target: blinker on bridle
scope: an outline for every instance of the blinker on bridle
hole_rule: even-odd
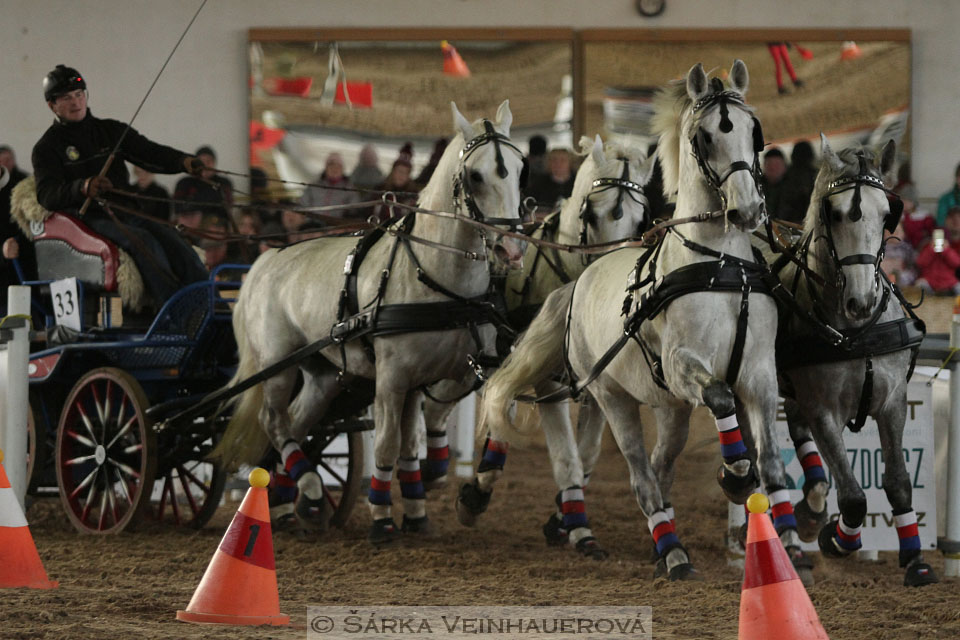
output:
[[[584,197],[579,216],[581,220],[579,241],[580,245],[588,245],[588,226],[596,226],[598,219],[591,202],[591,196],[614,188],[618,189],[617,199],[611,214],[614,220],[620,220],[623,216],[623,199],[625,194],[635,203],[641,205],[646,213],[647,209],[647,204],[636,197],[635,193],[645,197],[644,186],[629,179],[629,158],[622,157],[618,159],[623,163],[621,178],[613,178],[607,177],[594,179],[591,184],[591,191]],[[647,215],[644,216],[640,223],[637,233],[641,234],[645,227]],[[587,263],[595,256],[586,256]]]
[[[489,143],[493,144],[495,148],[496,173],[502,179],[506,178],[509,174],[502,155],[501,144],[515,150],[522,159],[524,154],[512,143],[508,137],[496,131],[492,123],[488,119],[483,119],[484,132],[467,142],[459,153],[460,169],[456,175],[454,183],[454,198],[456,202],[462,196],[464,205],[472,218],[490,225],[506,227],[511,231],[520,232],[523,227],[523,206],[521,202],[521,215],[517,218],[495,218],[485,216],[477,204],[470,188],[470,182],[464,178],[465,164],[467,160],[477,148]]]

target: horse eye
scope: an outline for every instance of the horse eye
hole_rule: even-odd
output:
[[[475,184],[479,184],[483,182],[483,177],[481,173],[476,170],[470,171],[470,181]]]

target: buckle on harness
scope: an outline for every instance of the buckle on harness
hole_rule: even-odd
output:
[[[330,331],[330,336],[333,341],[338,344],[350,338],[351,334],[366,327],[368,323],[369,315],[365,313],[348,318],[333,325]]]
[[[343,270],[343,275],[351,275],[356,255],[352,250],[347,256],[344,263]]]
[[[477,379],[482,382],[486,382],[487,380],[483,367],[477,359],[471,354],[467,356],[467,363],[472,369]]]

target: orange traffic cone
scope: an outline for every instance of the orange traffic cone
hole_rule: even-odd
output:
[[[766,512],[769,506],[768,498],[761,494],[752,494],[748,500],[749,515],[745,556],[745,573],[741,596],[738,640],[829,640],[814,608],[779,539],[771,521]]]
[[[3,467],[3,451],[0,449],[0,588],[23,587],[42,589],[54,588],[58,586],[58,582],[49,580],[39,556],[22,510]]]
[[[442,40],[441,47],[444,61],[443,64],[443,71],[445,74],[459,77],[469,77],[471,74],[469,69],[457,51],[455,47],[445,40]]]
[[[862,56],[862,51],[856,43],[855,41],[844,41],[842,44],[840,58],[842,60],[852,60]]]
[[[270,478],[266,470],[257,467],[249,475],[250,488],[211,561],[186,610],[177,611],[176,618],[181,621],[196,623],[234,625],[287,625],[290,621],[289,616],[280,614],[267,490]]]

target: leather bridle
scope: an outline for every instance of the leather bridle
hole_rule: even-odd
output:
[[[588,226],[596,226],[598,222],[598,216],[594,211],[590,197],[614,188],[618,190],[617,199],[611,214],[614,220],[620,220],[623,216],[623,201],[625,196],[644,208],[644,215],[638,227],[636,236],[642,234],[646,227],[649,210],[643,186],[639,183],[630,180],[628,158],[618,158],[624,164],[620,178],[599,178],[592,181],[591,190],[584,198],[579,215],[581,221],[579,239],[579,244],[585,247],[588,243]],[[584,258],[587,264],[595,257],[587,254]]]

